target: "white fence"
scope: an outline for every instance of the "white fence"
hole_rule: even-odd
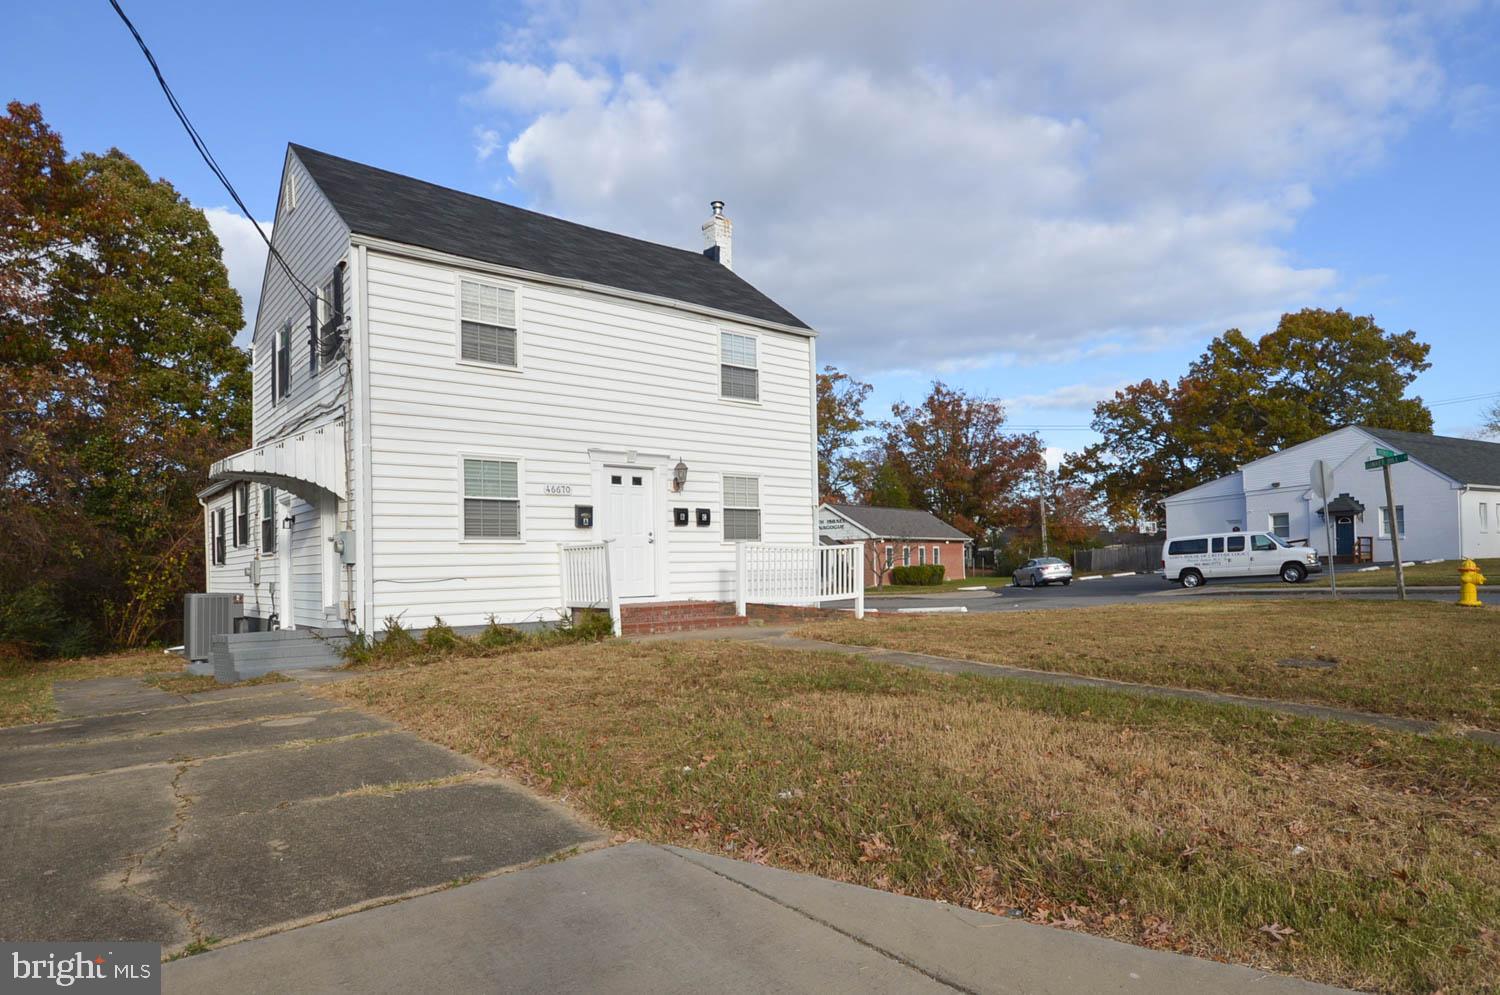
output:
[[[620,605],[612,584],[608,541],[572,544],[559,544],[562,604],[564,608],[603,608],[608,610],[615,635],[621,635],[621,620]]]
[[[828,546],[737,543],[736,548],[736,613],[744,616],[747,603],[799,605],[817,605],[824,601],[853,599],[855,617],[864,618],[864,543],[854,543]]]

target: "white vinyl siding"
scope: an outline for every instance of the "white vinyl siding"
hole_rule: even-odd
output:
[[[723,524],[725,540],[730,542],[747,541],[759,541],[761,537],[759,481],[757,477],[724,475],[723,480]]]
[[[720,332],[720,358],[721,396],[728,399],[758,401],[760,397],[759,370],[757,342],[756,336],[725,332]]]
[[[1379,511],[1379,538],[1389,538],[1391,534],[1389,508],[1383,505]],[[1395,513],[1398,533],[1400,538],[1406,537],[1404,505],[1397,505]]]
[[[510,368],[518,368],[518,347],[516,290],[495,284],[460,278],[460,357],[463,361]]]
[[[465,539],[520,539],[521,506],[519,495],[519,465],[516,461],[464,458],[463,463],[463,535]]]
[[[491,614],[506,624],[552,620],[561,601],[558,545],[594,541],[604,536],[609,465],[652,466],[661,485],[652,511],[658,600],[732,600],[735,548],[724,541],[722,474],[758,477],[760,540],[768,543],[816,543],[816,505],[811,402],[814,386],[810,340],[800,335],[756,329],[760,403],[719,400],[720,331],[751,328],[661,305],[627,301],[603,293],[498,277],[516,286],[523,376],[460,360],[459,280],[477,275],[468,265],[420,259],[372,246],[366,254],[368,320],[354,329],[368,341],[371,515],[369,563],[374,579],[363,614],[377,630],[385,617],[401,613],[404,624],[421,625],[438,615],[454,625],[483,625]],[[522,538],[505,542],[463,540],[462,463],[461,458],[513,459],[519,463]],[[665,485],[679,459],[689,470],[683,490],[669,493]],[[575,506],[593,507],[592,527],[575,528]],[[689,526],[673,525],[673,507],[689,508]],[[710,525],[697,526],[697,509],[708,511]]]

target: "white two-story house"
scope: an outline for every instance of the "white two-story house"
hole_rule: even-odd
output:
[[[203,493],[209,591],[242,594],[246,628],[380,631],[391,616],[406,625],[550,622],[581,602],[564,577],[565,550],[606,540],[609,581],[620,602],[733,600],[737,542],[816,544],[815,357],[813,330],[732,271],[731,224],[715,201],[700,253],[578,225],[294,145],[288,149],[253,339],[254,447],[216,463]]]

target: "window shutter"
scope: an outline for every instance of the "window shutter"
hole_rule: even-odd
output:
[[[320,339],[318,295],[314,293],[309,296],[309,373],[315,373],[319,370],[320,347]]]
[[[343,310],[343,295],[344,289],[343,284],[344,264],[340,263],[336,268],[332,284],[332,309],[333,319],[336,323],[342,318]]]
[[[277,356],[277,341],[273,335],[270,345],[270,360],[269,364],[271,387],[271,396],[273,407],[279,399],[279,376]]]

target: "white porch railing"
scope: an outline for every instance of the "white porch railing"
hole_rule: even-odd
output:
[[[745,616],[747,603],[817,605],[825,601],[853,599],[855,618],[864,618],[864,543],[854,543],[826,546],[756,543],[737,543],[736,548],[736,613]]]
[[[562,604],[564,608],[604,608],[608,610],[615,636],[621,635],[621,615],[619,601],[612,584],[608,540],[587,543],[559,544]]]

